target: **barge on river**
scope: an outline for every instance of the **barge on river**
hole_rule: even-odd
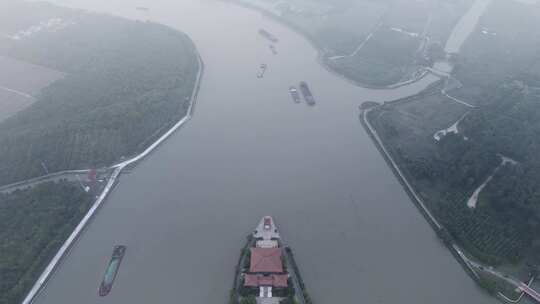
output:
[[[311,106],[315,105],[315,100],[313,96],[309,87],[306,82],[301,82],[300,85],[300,89],[304,98],[305,99],[307,104]]]
[[[257,78],[263,78],[268,66],[267,65],[267,64],[262,63],[259,67],[259,72],[257,74]]]
[[[291,97],[295,103],[300,103],[301,101],[300,96],[296,87],[292,86],[289,88],[289,92],[291,96]]]
[[[110,260],[104,275],[98,291],[99,295],[103,297],[107,295],[111,290],[122,260],[125,254],[126,246],[118,245],[113,248],[113,253]]]
[[[233,294],[231,303],[239,303],[242,299],[251,298],[259,303],[277,304],[284,299],[295,301],[300,304],[305,304],[305,293],[303,289],[303,283],[301,279],[290,248],[284,246],[277,228],[271,216],[265,216],[261,220],[252,234],[248,237],[248,241],[241,255],[237,269],[233,290]]]
[[[278,39],[273,35],[267,31],[263,29],[259,29],[259,34],[263,37],[274,43],[277,43],[278,41]]]

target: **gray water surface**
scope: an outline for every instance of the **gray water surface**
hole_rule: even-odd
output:
[[[253,11],[222,2],[189,0],[157,0],[153,1],[97,0],[62,1],[57,3],[133,18],[149,19],[180,29],[192,37],[207,65],[193,119],[127,175],[122,176],[119,184],[60,266],[36,301],[41,304],[78,303],[113,303],[117,304],[150,303],[226,303],[240,249],[246,236],[264,214],[274,216],[282,235],[294,250],[305,281],[315,303],[433,303],[444,304],[467,303],[493,303],[497,302],[477,287],[443,245],[409,199],[360,125],[358,106],[364,100],[388,100],[418,92],[432,80],[393,90],[375,91],[356,87],[331,74],[316,63],[316,52],[307,41],[289,29]],[[100,298],[96,292],[115,244],[126,244],[127,251],[112,290],[108,297]],[[303,80],[309,82],[318,104],[314,107],[293,103],[288,94],[288,87]],[[279,37],[278,56],[272,55],[265,40],[256,33],[259,28],[265,28]],[[260,63],[269,64],[265,78],[257,80],[256,75]],[[136,11],[134,6],[146,6],[152,9],[147,13]]]

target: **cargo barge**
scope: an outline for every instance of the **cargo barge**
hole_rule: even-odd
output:
[[[300,85],[300,89],[304,98],[305,99],[307,104],[311,106],[316,105],[315,100],[306,82],[301,82]]]
[[[230,303],[239,303],[247,301],[261,303],[278,303],[284,299],[288,299],[290,303],[294,303],[305,304],[307,295],[304,289],[304,285],[300,277],[298,269],[291,252],[290,248],[284,245],[277,228],[271,216],[264,216],[248,239],[247,243],[243,250],[237,265],[233,289],[231,295]]]
[[[257,78],[263,78],[267,68],[267,64],[261,64],[259,68],[259,71],[257,75]]]
[[[263,29],[259,29],[259,33],[260,35],[274,43],[277,43],[278,41],[278,39],[270,33],[267,31]]]
[[[292,98],[295,103],[300,103],[301,101],[301,99],[297,89],[293,86],[292,85],[289,89],[289,92]]]
[[[114,247],[112,255],[106,270],[99,288],[98,294],[102,297],[108,295],[111,290],[122,260],[125,254],[126,246],[118,245]]]

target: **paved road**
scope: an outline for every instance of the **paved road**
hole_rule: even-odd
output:
[[[281,231],[289,236],[311,296],[319,303],[354,303],[360,294],[367,303],[491,303],[495,301],[477,288],[468,278],[414,207],[360,126],[356,109],[365,100],[384,101],[416,93],[427,85],[428,79],[394,90],[376,91],[355,87],[329,73],[315,62],[317,52],[304,40],[288,29],[257,13],[221,2],[160,0],[145,4],[152,9],[145,18],[181,29],[193,37],[208,67],[197,106],[197,114],[184,128],[122,180],[107,202],[70,251],[36,302],[41,304],[172,303],[179,299],[191,303],[219,303],[226,299],[243,235],[256,218],[271,213],[282,224]],[[112,246],[119,243],[126,244],[129,249],[113,291],[105,298],[98,297],[96,290]],[[307,81],[320,102],[314,108],[292,102],[286,88],[301,81]],[[72,5],[94,5],[103,2],[105,12],[139,14],[131,1],[77,0]],[[257,28],[265,28],[279,37],[279,55],[273,55],[257,32]],[[269,71],[262,80],[255,77],[256,69],[262,63],[269,64]],[[391,270],[397,284],[389,290],[384,285]],[[412,276],[436,278],[419,285]],[[203,281],[205,288],[196,288]]]
[[[523,292],[528,295],[537,302],[540,303],[540,293],[533,289],[528,285],[518,279],[511,276],[495,270],[491,267],[485,266],[479,263],[473,261],[465,257],[464,258],[469,265],[480,270],[488,273],[505,281],[510,284],[514,286]]]
[[[72,181],[79,181],[82,176],[87,175],[90,170],[88,169],[84,169],[82,170],[69,170],[57,172],[34,178],[23,181],[10,184],[6,185],[0,187],[0,193],[6,193],[32,186],[45,182],[52,181],[58,181],[64,179]]]
[[[99,208],[115,185],[117,179],[125,168],[140,161],[151,153],[163,142],[170,137],[173,133],[184,125],[193,115],[194,104],[198,95],[201,80],[204,69],[203,61],[199,58],[199,71],[196,77],[195,86],[192,93],[190,105],[186,115],[146,149],[140,153],[109,168],[113,170],[103,190],[87,213],[75,229],[61,247],[45,269],[24,299],[22,304],[29,304],[33,302],[36,297],[45,285],[61,260],[71,247],[74,242],[89,222],[95,213]]]

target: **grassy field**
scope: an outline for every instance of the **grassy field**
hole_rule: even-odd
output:
[[[42,66],[33,64],[7,57],[0,56],[0,86],[19,91],[32,95],[37,96],[41,90],[49,85],[53,82],[63,77],[64,73]]]
[[[64,76],[63,73],[41,66],[36,65],[6,57],[0,56],[0,121],[10,116],[27,107],[37,100],[36,96],[38,96],[41,90]]]
[[[27,96],[23,96],[17,93],[7,90],[3,88],[0,88],[0,121],[1,121],[11,116],[25,108],[31,105],[35,100],[34,98]]]

